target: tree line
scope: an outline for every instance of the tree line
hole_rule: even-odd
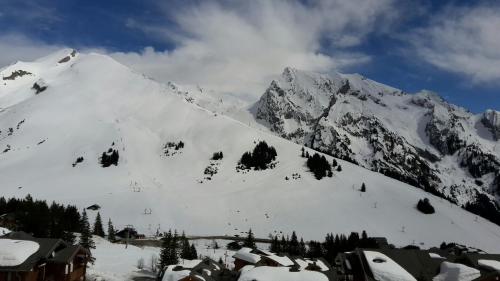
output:
[[[105,237],[105,234],[100,213],[97,213],[94,224],[91,226],[85,209],[80,213],[75,205],[64,205],[53,202],[49,205],[46,200],[35,200],[28,194],[24,199],[11,198],[7,199],[0,196],[0,215],[8,216],[11,221],[12,227],[11,231],[23,231],[39,238],[54,238],[61,239],[72,244],[76,242],[75,233],[81,233],[77,243],[88,249],[95,248],[95,245],[92,239],[92,235]],[[108,224],[108,239],[115,242],[115,230],[110,218]]]
[[[277,236],[273,236],[269,250],[272,252],[283,255],[298,256],[310,258],[323,258],[332,264],[338,253],[352,251],[357,248],[378,248],[378,245],[374,238],[370,238],[364,230],[360,236],[358,232],[352,232],[349,236],[330,233],[326,235],[325,240],[321,242],[312,240],[306,243],[301,237],[299,241],[297,234],[293,231],[291,236],[286,236],[282,235],[281,238]]]
[[[162,243],[161,248],[159,265],[160,263],[160,268],[164,268],[169,265],[174,265],[179,263],[179,259],[187,259],[191,260],[196,259],[198,255],[194,244],[190,244],[184,232],[179,236],[176,229],[173,233],[170,229],[169,231],[165,233],[162,239]]]

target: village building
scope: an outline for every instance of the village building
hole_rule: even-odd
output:
[[[284,276],[291,274],[294,275],[300,275],[291,273],[307,272],[305,271],[316,272],[325,280],[331,280],[329,281],[337,280],[335,272],[324,259],[309,259],[302,257],[294,257],[283,255],[278,255],[269,251],[257,249],[242,248],[233,255],[235,268],[234,266],[234,271],[251,271],[257,268],[263,267],[270,268],[282,268],[277,270],[269,269],[260,269],[257,271],[273,271],[277,274]],[[303,275],[308,275],[304,273],[299,273]]]
[[[12,213],[3,213],[5,214],[0,214],[0,227],[8,229],[13,230],[17,229],[17,221],[14,214]]]
[[[382,249],[357,249],[354,251],[337,255],[334,265],[337,277],[337,280],[364,281],[389,280],[414,281],[433,281],[456,280],[487,281],[500,281],[500,255],[495,255],[476,253],[467,253],[458,255],[450,254],[448,250],[433,249],[429,250],[407,249],[394,249],[384,248]]]
[[[234,261],[234,270],[237,271],[248,265],[256,265],[261,259],[261,255],[257,254],[254,249],[244,247],[239,250],[233,255]]]
[[[218,263],[208,258],[201,260],[183,260],[179,265],[171,265],[166,268],[165,269],[160,276],[159,280],[166,281],[233,281],[237,280],[238,274],[235,272],[228,270]]]
[[[87,263],[90,258],[90,252],[80,246],[69,244],[60,239],[39,238],[35,238],[30,235],[23,232],[12,232],[4,236],[0,237],[0,281],[84,281],[86,272]]]

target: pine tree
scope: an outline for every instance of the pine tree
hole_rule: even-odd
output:
[[[367,240],[368,238],[367,232],[364,230],[362,232],[362,238],[363,240]]]
[[[93,230],[93,234],[102,237],[106,236],[105,235],[102,223],[101,217],[99,211],[96,216],[96,217]]]
[[[161,248],[160,255],[160,268],[164,268],[169,265],[176,264],[178,263],[177,256],[173,253],[175,253],[175,249],[172,249],[173,244],[173,240],[172,231],[170,230],[164,235],[163,235]]]
[[[193,259],[197,259],[198,257],[197,251],[194,245],[195,244],[191,244],[191,249],[190,253],[191,251],[190,258]]]
[[[270,251],[274,253],[278,254],[282,252],[281,250],[280,243],[277,236],[274,236],[271,243],[270,247]]]
[[[362,192],[366,192],[366,187],[365,183],[362,183],[360,191]]]
[[[293,256],[296,256],[300,254],[300,247],[299,243],[298,238],[295,231],[293,231],[289,245],[288,253]]]
[[[303,239],[301,237],[299,244],[299,256],[304,257],[306,254],[307,250],[306,245]]]
[[[109,219],[108,224],[108,240],[112,242],[114,242],[116,239],[114,227],[111,221],[111,219]]]
[[[179,250],[178,252],[179,244],[179,237],[177,231],[178,230],[174,230],[174,234],[172,237],[170,248],[171,264],[177,264],[178,262]]]
[[[80,244],[83,247],[87,249],[94,249],[95,245],[92,239],[92,236],[88,219],[85,209],[83,211],[81,220],[80,225],[81,229]]]
[[[343,171],[342,170],[342,166],[340,165],[338,165],[337,170],[339,172]]]
[[[253,233],[251,229],[249,229],[248,234],[244,242],[243,246],[245,247],[252,248],[252,249],[256,247],[255,243],[255,239]]]
[[[284,235],[282,235],[280,245],[280,249],[282,253],[287,253],[288,249],[288,244],[286,240],[285,239]]]
[[[183,259],[192,259],[191,251],[191,247],[187,238],[186,237],[184,231],[181,236],[181,250],[180,257]]]

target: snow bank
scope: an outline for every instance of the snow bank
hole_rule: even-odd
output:
[[[483,267],[491,269],[491,270],[500,271],[500,262],[495,260],[488,260],[480,259],[479,261],[478,259],[478,264]]]
[[[17,266],[21,264],[27,260],[30,256],[37,252],[40,246],[37,242],[29,241],[6,239],[0,239],[0,266]]]
[[[254,264],[260,261],[261,257],[260,255],[255,254],[251,253],[252,249],[248,248],[243,248],[241,249],[235,253],[233,257],[238,259],[246,261]]]
[[[308,271],[290,272],[289,268],[283,267],[257,267],[246,271],[242,271],[241,275],[238,281],[251,281],[255,280],[262,281],[328,281],[328,278],[324,274],[317,272],[312,271]]]
[[[470,281],[480,277],[480,271],[476,269],[460,264],[447,262],[446,262],[442,262],[440,270],[440,274],[434,277],[432,281]]]
[[[93,265],[89,265],[88,272],[87,270],[89,276],[98,280],[115,281],[119,281],[128,280],[138,270],[137,265],[140,259],[144,259],[145,269],[150,268],[153,256],[158,258],[160,249],[152,247],[146,247],[140,248],[129,244],[127,248],[122,244],[115,244],[97,236],[92,236],[97,248],[92,250],[92,254],[96,261]],[[89,278],[89,280],[95,280],[90,278]]]
[[[403,268],[401,266],[385,255],[381,253],[372,251],[364,251],[364,253],[370,268],[376,280],[381,281],[416,281],[416,279]]]
[[[0,227],[0,236],[2,236],[11,232],[10,230],[6,228]]]

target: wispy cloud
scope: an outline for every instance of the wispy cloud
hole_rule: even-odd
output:
[[[348,49],[360,44],[368,34],[375,32],[398,16],[392,0],[308,1],[307,5],[300,1],[257,1],[226,1],[223,6],[219,1],[205,1],[199,4],[181,7],[174,12],[165,7],[165,17],[175,25],[153,25],[134,19],[127,19],[127,26],[174,43],[176,47],[170,51],[159,51],[147,46],[142,52],[116,53],[110,54],[118,60],[161,81],[170,80],[181,83],[199,84],[219,91],[260,95],[273,76],[281,72],[285,66],[293,66],[301,69],[325,72],[371,61],[369,55]],[[331,47],[328,53],[322,52],[322,45],[326,41]]]
[[[488,4],[471,7],[448,7],[438,14],[433,16],[427,26],[416,29],[406,38],[414,48],[418,56],[431,64],[444,70],[464,75],[468,80],[476,83],[483,82],[497,84],[500,80],[500,37],[498,32],[500,28],[500,4]]]
[[[9,34],[5,35],[0,35],[0,67],[2,67],[13,63],[19,60],[31,61],[51,53],[61,48],[63,46],[46,44],[46,43],[34,40],[31,39],[19,34]]]

